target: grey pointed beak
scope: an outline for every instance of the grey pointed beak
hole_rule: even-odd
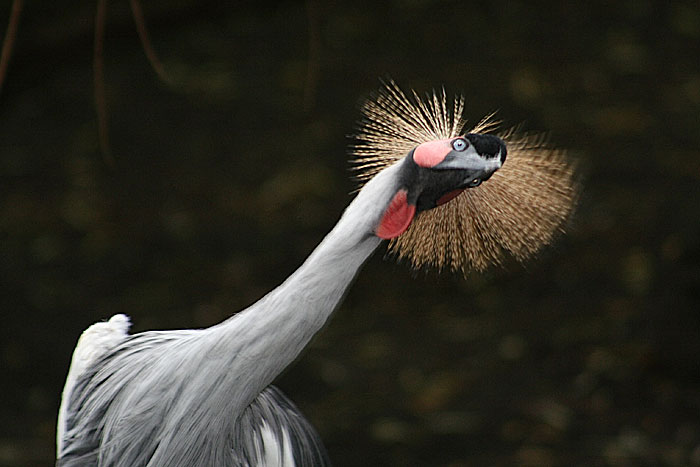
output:
[[[463,174],[462,187],[471,188],[478,186],[484,181],[489,179],[496,171],[502,167],[504,158],[499,151],[495,156],[489,157],[485,157],[479,154],[474,148],[474,146],[470,146],[466,151],[451,151],[440,164],[436,165],[433,169],[444,170],[460,170]]]
[[[458,151],[452,150],[441,163],[438,164],[433,168],[442,170],[447,169],[466,170],[474,172],[487,172],[492,173],[499,169],[503,164],[503,158],[500,151],[494,156],[489,157],[483,156],[477,152],[473,145],[463,151]]]
[[[433,169],[444,170],[459,170],[464,172],[464,185],[468,187],[478,186],[481,182],[490,178],[493,173],[500,169],[505,161],[507,150],[504,141],[494,135],[469,134],[452,142],[452,149],[439,164],[435,165]]]

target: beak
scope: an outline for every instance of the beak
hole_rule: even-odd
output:
[[[503,165],[503,157],[500,150],[495,156],[487,157],[483,156],[477,152],[472,144],[466,150],[462,151],[451,150],[441,162],[433,167],[435,170],[461,170],[467,172],[467,178],[472,179],[479,179],[483,180],[489,177]]]

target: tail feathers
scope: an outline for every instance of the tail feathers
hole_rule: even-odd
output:
[[[83,332],[74,351],[71,364],[63,391],[61,405],[59,412],[57,431],[57,455],[60,457],[63,444],[62,439],[65,429],[65,418],[72,390],[76,382],[83,372],[103,356],[122,342],[127,336],[131,324],[128,316],[121,314],[113,315],[108,321],[96,323],[92,325]]]

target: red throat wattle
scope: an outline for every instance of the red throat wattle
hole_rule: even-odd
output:
[[[442,205],[450,201],[460,195],[464,190],[463,188],[461,189],[457,189],[449,192],[444,195],[438,199],[436,203],[438,207],[439,206]]]
[[[376,231],[376,235],[383,239],[392,239],[402,234],[410,225],[415,215],[416,210],[416,206],[408,204],[407,199],[407,190],[401,189],[395,194],[386,210]]]

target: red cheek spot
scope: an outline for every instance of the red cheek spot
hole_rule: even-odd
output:
[[[416,206],[407,203],[407,191],[402,189],[395,194],[386,210],[376,231],[376,235],[383,239],[392,239],[402,234],[409,226],[415,216]]]
[[[450,201],[456,197],[464,191],[464,189],[459,189],[448,192],[444,195],[438,199],[436,203],[438,206],[446,203]]]
[[[413,158],[416,164],[422,167],[430,168],[435,166],[444,160],[447,155],[451,152],[452,148],[450,144],[450,140],[438,140],[420,144],[414,151]]]

